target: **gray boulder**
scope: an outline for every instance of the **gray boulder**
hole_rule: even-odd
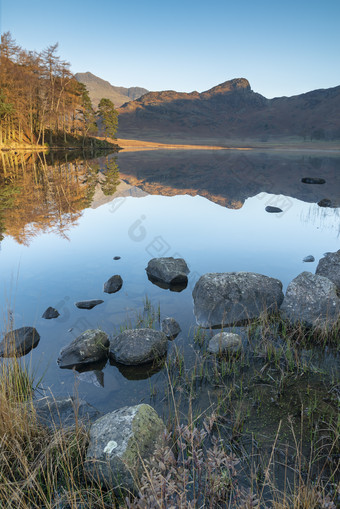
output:
[[[108,358],[109,345],[110,343],[106,333],[98,329],[85,331],[67,346],[62,349],[58,359],[58,363],[61,368],[71,368],[99,362]]]
[[[89,444],[86,457],[85,470],[88,476],[97,480],[107,487],[118,490],[122,489],[134,492],[138,489],[138,482],[143,470],[143,462],[152,458],[158,446],[162,444],[165,428],[164,424],[152,407],[144,404],[131,407],[125,407],[105,415],[92,424],[90,431]]]
[[[84,425],[94,420],[99,417],[100,413],[99,411],[82,399],[78,400],[72,397],[56,398],[48,396],[33,402],[33,407],[36,412],[39,422],[43,425],[53,429],[60,427],[74,427],[80,420]]]
[[[241,337],[237,334],[228,332],[220,332],[212,337],[209,342],[207,350],[208,352],[213,354],[218,355],[234,354],[240,352],[242,348],[242,341]]]
[[[161,328],[162,332],[164,332],[167,337],[167,338],[174,339],[181,331],[181,329],[178,323],[175,319],[171,317],[166,317],[168,318],[163,319],[161,324]]]
[[[280,311],[282,318],[286,319],[292,324],[302,324],[307,327],[312,327],[319,331],[325,332],[335,324],[340,317],[340,299],[337,294],[337,290],[335,284],[325,277],[308,272],[304,272],[299,275],[288,285],[285,297],[282,305]]]
[[[0,343],[0,357],[9,357],[24,356],[37,346],[40,340],[40,336],[35,328],[31,327],[21,327],[5,334],[3,339]]]
[[[323,258],[321,258],[316,269],[316,274],[326,277],[334,283],[340,292],[340,249],[336,252],[332,253],[326,253]]]
[[[59,316],[59,312],[54,308],[50,306],[45,311],[42,316],[42,318],[47,319],[53,319],[58,317]]]
[[[274,311],[278,309],[283,301],[282,284],[279,280],[260,274],[245,272],[232,272],[228,273],[209,273],[200,277],[195,286],[193,291],[194,305],[194,312],[198,325],[205,327],[225,325],[239,324],[257,317],[264,311]]]
[[[123,284],[123,281],[120,275],[113,275],[109,280],[104,283],[104,292],[110,294],[118,292],[121,288]]]
[[[314,256],[313,255],[309,255],[303,258],[303,262],[308,263],[314,262],[315,260]]]
[[[120,334],[112,339],[110,343],[110,349],[109,354],[111,359],[119,363],[126,365],[137,365],[151,362],[159,359],[166,354],[168,344],[166,335],[162,332],[147,328],[142,328],[140,329],[129,329],[124,331]]]
[[[187,275],[190,271],[184,259],[178,258],[169,257],[167,258],[154,258],[149,261],[146,270],[149,278],[165,283],[169,285],[179,285],[187,283],[188,280]]]
[[[81,309],[91,309],[96,306],[104,302],[103,300],[97,299],[94,299],[90,300],[80,301],[75,303],[76,307],[80,308]]]

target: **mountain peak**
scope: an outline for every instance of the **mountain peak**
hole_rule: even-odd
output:
[[[201,96],[205,96],[205,97],[222,93],[232,92],[242,90],[246,90],[250,92],[251,88],[248,80],[244,78],[237,78],[235,79],[229,80],[218,85],[206,91],[202,92]]]

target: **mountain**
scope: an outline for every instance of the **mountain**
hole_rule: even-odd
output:
[[[122,106],[119,110],[119,124],[118,137],[126,138],[130,137],[148,140],[163,138],[213,138],[222,141],[236,139],[254,139],[265,141],[279,137],[298,137],[305,140],[327,140],[340,139],[340,86],[333,88],[317,90],[296,96],[268,99],[252,90],[248,81],[243,78],[228,81],[204,92],[179,93],[174,91],[150,92],[137,99]]]
[[[131,87],[129,88],[113,86],[108,82],[96,76],[89,72],[84,73],[76,73],[75,76],[76,80],[86,85],[92,102],[96,108],[101,98],[105,97],[111,100],[117,108],[118,107],[129,101],[140,98],[144,94],[149,91],[140,87]]]

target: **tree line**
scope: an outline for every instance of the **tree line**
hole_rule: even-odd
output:
[[[72,144],[76,137],[84,146],[90,137],[103,133],[106,137],[114,138],[118,124],[118,114],[110,100],[105,98],[101,99],[97,111],[94,110],[87,90],[84,84],[77,82],[70,70],[70,64],[62,59],[58,54],[58,43],[49,46],[41,52],[28,51],[20,47],[12,37],[9,31],[1,35],[0,54],[0,146],[13,146],[22,144],[41,145],[63,145]]]

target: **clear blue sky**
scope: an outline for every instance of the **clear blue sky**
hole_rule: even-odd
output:
[[[232,78],[243,77],[250,81],[252,89],[267,97],[288,96],[319,88],[326,88],[340,85],[340,0],[209,0],[174,0],[167,2],[160,0],[96,0],[60,0],[53,2],[38,0],[0,0],[0,27],[2,32],[10,30],[18,43],[27,49],[40,50],[53,43],[59,42],[61,57],[71,62],[73,72],[90,71],[115,85],[128,86],[141,86],[151,90],[203,91]]]

